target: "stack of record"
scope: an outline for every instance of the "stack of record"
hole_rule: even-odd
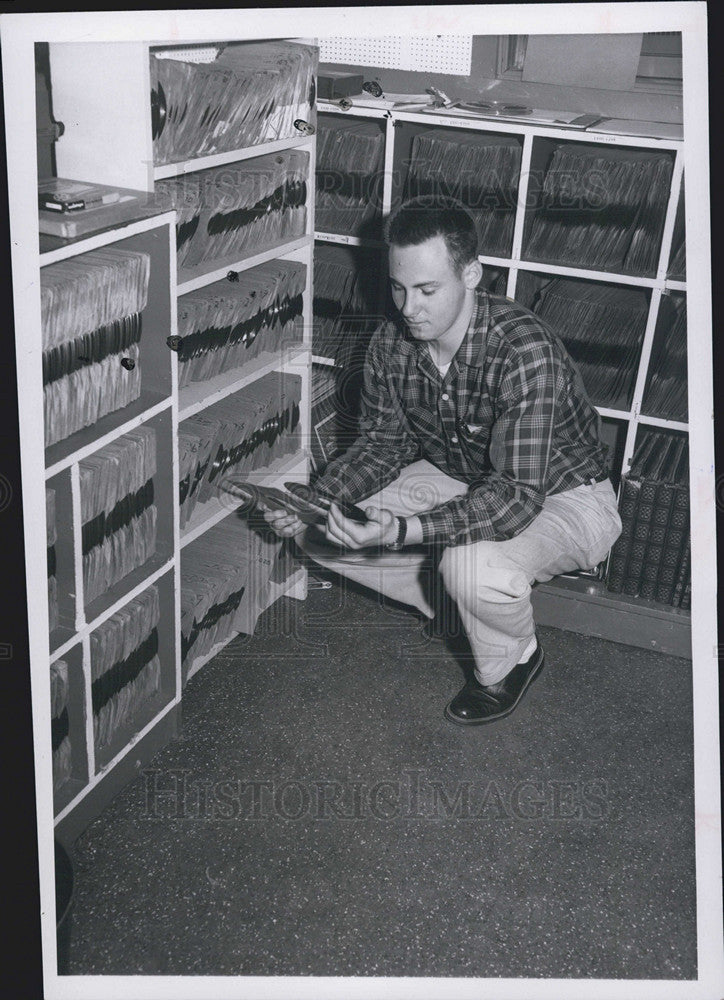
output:
[[[72,751],[69,730],[68,701],[68,664],[62,660],[55,660],[50,667],[51,729],[53,776],[53,788],[56,793],[72,775]]]
[[[564,143],[555,148],[545,175],[540,206],[535,210],[524,254],[529,259],[614,272],[653,275],[657,268],[672,171],[672,159],[669,153]]]
[[[210,406],[200,413],[183,421],[179,427],[180,518],[182,527],[186,525],[196,506],[218,497],[231,504],[226,486],[237,477],[262,476],[273,462],[298,450],[300,439],[301,378],[296,375],[270,373],[238,393]]]
[[[405,198],[430,195],[441,195],[456,198],[470,210],[478,225],[479,251],[484,254],[503,256],[511,253],[521,158],[520,140],[513,136],[462,133],[451,136],[450,130],[436,129],[419,134],[414,137],[405,190]]]
[[[149,254],[112,247],[91,251],[77,257],[49,265],[41,270],[41,317],[43,341],[43,372],[46,445],[51,445],[84,427],[94,424],[103,416],[127,405],[139,397],[141,388],[139,345],[141,334],[141,314],[147,303],[150,262]]]
[[[281,545],[280,540],[254,516],[249,520],[235,517],[225,519],[183,550],[182,561],[181,615],[182,653],[185,677],[195,658],[205,655],[235,632],[252,631]]]
[[[143,426],[117,439],[80,462],[80,477],[84,592],[86,605],[97,598],[134,569],[142,565],[156,552],[157,509],[154,500],[153,476],[156,472],[156,435],[152,427]]]
[[[595,405],[625,410],[630,406],[648,315],[648,295],[641,289],[607,285],[575,279],[556,279],[543,286],[534,303],[534,311],[558,334],[579,371],[589,395]]]
[[[180,267],[192,267],[203,262],[241,256],[302,236],[305,231],[309,153],[295,148],[158,182],[155,188],[156,201],[162,209],[177,211],[177,262]]]
[[[376,122],[353,120],[326,120],[319,125],[317,149],[315,227],[317,231],[356,236],[369,234],[363,230],[365,223],[381,214],[381,183],[384,160],[384,135]]]
[[[152,53],[150,59],[154,163],[160,165],[242,148],[299,135],[294,123],[299,119],[309,122],[314,112],[317,54],[316,47],[280,40],[271,42],[229,44],[223,47],[211,63],[190,62]]]
[[[686,281],[685,215],[685,201],[684,178],[682,173],[681,186],[674,227],[670,255],[670,259],[667,277],[673,280]]]
[[[685,295],[662,295],[650,363],[648,379],[641,411],[646,415],[684,422],[688,420],[687,312]]]
[[[93,725],[96,750],[107,747],[119,730],[127,731],[133,728],[137,717],[148,714],[148,707],[160,689],[161,669],[157,628],[160,618],[159,594],[156,586],[151,586],[100,625],[90,636]]]
[[[607,573],[607,587],[612,591],[689,610],[691,599],[691,550],[688,441],[686,434],[646,429],[640,430],[629,473],[623,476],[619,506],[623,530],[612,550]]]
[[[306,282],[306,266],[300,262],[272,261],[240,273],[234,283],[223,280],[182,296],[178,303],[178,331],[183,341],[179,350],[179,388],[191,382],[208,380],[218,374],[241,366],[261,354],[276,355],[289,345],[301,342],[303,333],[302,315],[304,290]]]
[[[315,355],[334,359],[338,365],[348,365],[363,356],[372,333],[384,318],[378,307],[381,259],[380,251],[370,251],[330,244],[316,244],[314,253],[313,350]]]

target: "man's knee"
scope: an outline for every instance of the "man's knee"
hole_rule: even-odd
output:
[[[495,599],[494,595],[499,594],[505,598],[522,598],[531,590],[525,572],[507,557],[498,542],[481,541],[467,545],[449,547],[444,550],[438,567],[446,590],[456,602],[474,596],[479,598],[487,594]]]

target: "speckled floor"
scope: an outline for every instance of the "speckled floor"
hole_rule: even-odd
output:
[[[190,681],[185,693],[183,731],[84,833],[72,849],[76,877],[70,974],[171,974],[653,978],[678,979],[696,977],[691,676],[690,662],[542,628],[547,666],[513,716],[491,727],[467,730],[445,721],[442,708],[461,686],[464,673],[441,639],[428,637],[417,618],[368,596],[336,589],[312,592],[304,605],[285,599],[266,614],[254,639],[241,637]]]

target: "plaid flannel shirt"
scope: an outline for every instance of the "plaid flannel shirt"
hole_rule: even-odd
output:
[[[504,540],[520,533],[540,513],[545,497],[606,477],[606,448],[601,439],[600,418],[586,394],[580,375],[555,333],[530,311],[506,298],[479,291],[468,331],[444,378],[433,362],[427,345],[410,338],[401,321],[384,323],[373,336],[366,357],[359,438],[344,454],[330,463],[315,483],[323,492],[358,503],[392,482],[403,468],[422,457],[469,488],[462,497],[434,505],[434,482],[421,486],[421,506],[433,507],[419,514],[425,544],[459,545],[482,540]]]

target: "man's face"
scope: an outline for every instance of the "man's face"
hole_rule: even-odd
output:
[[[458,274],[451,260],[444,238],[438,235],[418,245],[404,247],[391,245],[389,251],[389,271],[393,300],[406,322],[412,336],[419,341],[445,343],[445,336],[453,326],[463,310],[466,294],[465,272]]]

